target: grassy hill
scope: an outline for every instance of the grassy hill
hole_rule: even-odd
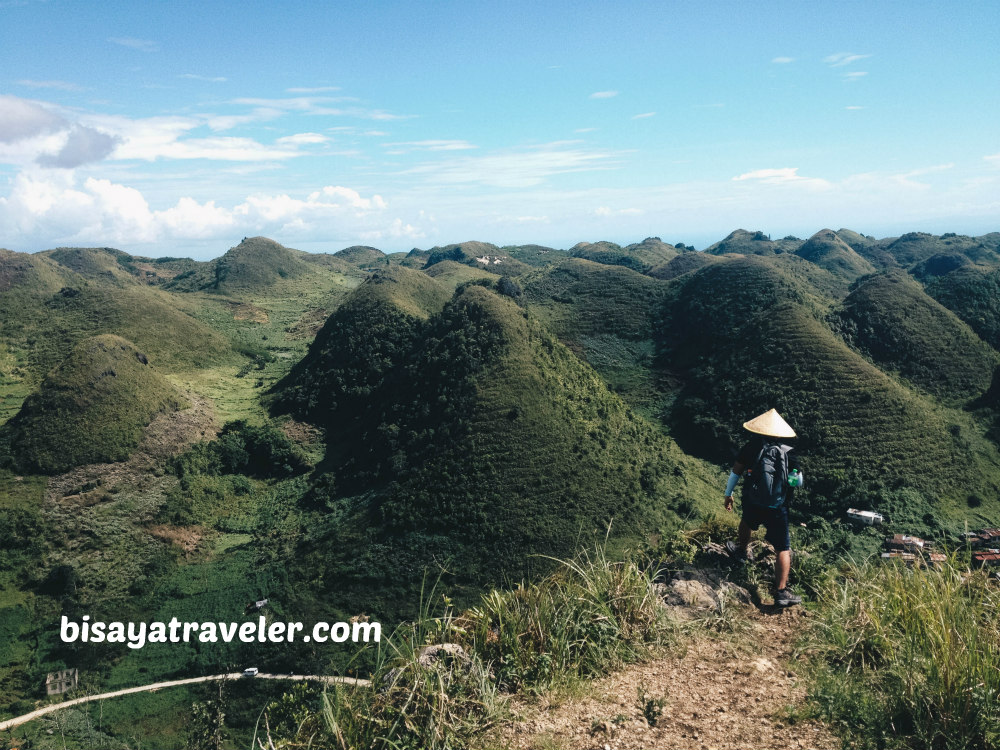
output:
[[[501,248],[502,252],[523,263],[537,267],[550,265],[568,257],[567,251],[550,248],[551,247],[530,244],[517,246],[505,246]]]
[[[451,295],[451,289],[422,272],[403,267],[392,267],[375,273],[356,289],[328,319],[313,341],[307,354],[275,388],[275,408],[324,425],[334,415],[347,426],[362,417],[379,391],[388,372],[413,343],[423,321],[442,308]]]
[[[918,528],[930,530],[945,519],[958,519],[973,508],[984,517],[995,518],[1000,510],[993,501],[1000,486],[1000,456],[965,412],[943,408],[935,400],[917,395],[853,351],[823,323],[825,305],[808,288],[762,260],[747,260],[707,268],[695,274],[668,306],[660,362],[684,382],[672,414],[671,428],[688,450],[715,460],[726,460],[745,438],[738,426],[749,417],[775,406],[796,429],[807,472],[812,475],[811,492],[802,500],[801,509],[839,516],[848,504],[882,503],[887,510],[892,492],[907,488],[913,493],[908,504]]]
[[[429,251],[424,268],[428,270],[435,264],[445,261],[451,261],[483,269],[495,274],[514,276],[530,270],[531,266],[515,259],[493,244],[475,241],[470,241],[439,247],[434,247]]]
[[[815,264],[848,281],[852,281],[860,276],[874,272],[875,268],[866,260],[859,255],[832,230],[824,229],[816,233],[796,251],[797,255]]]
[[[343,493],[378,492],[367,502],[364,569],[370,588],[375,580],[418,581],[425,567],[443,564],[463,581],[497,580],[549,566],[529,554],[559,555],[573,548],[582,539],[603,534],[613,518],[615,537],[639,538],[708,496],[710,490],[702,466],[683,456],[669,440],[627,408],[592,369],[582,363],[515,302],[475,284],[460,290],[452,301],[427,321],[409,353],[399,355],[382,388],[372,394],[366,426],[346,449],[351,456],[331,467]],[[329,431],[342,430],[338,407],[323,422]]]
[[[947,403],[963,402],[980,396],[990,385],[994,369],[1000,362],[1000,357],[974,333],[953,313],[927,295],[919,284],[900,270],[861,279],[835,315],[841,333],[849,343],[882,368],[896,372]]]
[[[619,393],[632,405],[652,408],[661,396],[652,367],[654,351],[654,331],[667,290],[666,283],[621,266],[610,266],[575,258],[565,261],[549,269],[523,277],[525,297],[532,310],[551,332],[598,371],[612,389]]]
[[[632,270],[643,273],[654,267],[669,261],[678,254],[677,249],[655,237],[650,237],[641,242],[622,247],[614,243],[605,241],[593,243],[579,243],[569,250],[570,256],[608,265],[623,266]]]
[[[3,440],[15,466],[21,471],[60,472],[81,464],[125,460],[139,444],[145,427],[158,412],[180,407],[184,400],[134,345],[120,337],[106,334],[87,339],[76,346],[68,358],[45,378],[38,392],[27,399],[19,413],[3,427]]]
[[[797,238],[789,237],[779,240],[772,241],[764,232],[758,231],[751,232],[743,229],[737,229],[731,233],[724,239],[706,248],[704,252],[713,255],[733,254],[754,255],[772,255],[784,252],[794,252],[802,243]]]
[[[958,253],[964,255],[974,262],[981,262],[996,264],[1000,261],[996,242],[988,235],[981,238],[977,238],[950,233],[939,236],[921,232],[911,232],[893,240],[880,243],[891,256],[902,266],[909,267],[926,260],[932,256],[941,253]]]
[[[657,279],[669,280],[693,271],[698,270],[719,260],[718,256],[701,252],[685,252],[676,256],[667,262],[656,265],[647,271],[647,275]]]
[[[467,265],[451,260],[444,260],[427,267],[425,274],[444,284],[448,285],[454,288],[463,283],[480,279],[496,280],[496,275],[482,268]]]
[[[985,271],[975,267],[964,267],[928,282],[926,288],[927,293],[962,319],[985,341],[1000,351],[1000,270]]]
[[[309,266],[302,257],[303,253],[291,250],[271,240],[262,237],[246,238],[238,245],[232,248],[216,261],[214,289],[226,291],[260,289],[274,284],[280,279],[295,278],[309,274]]]
[[[0,337],[0,423],[14,414],[28,394],[38,388],[44,376],[82,340],[100,334],[116,334],[133,342],[164,372],[190,371],[233,357],[229,342],[220,334],[182,309],[173,296],[154,286],[132,281],[122,270],[107,275],[99,271],[88,277],[59,263],[47,254],[0,253]],[[60,257],[80,261],[84,270],[91,274],[90,260],[117,263],[121,256],[103,251],[70,252]]]
[[[352,246],[334,253],[335,257],[355,266],[369,266],[385,260],[385,254],[381,251],[373,247],[367,246]]]

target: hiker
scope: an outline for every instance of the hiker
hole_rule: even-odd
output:
[[[725,509],[730,512],[734,510],[733,491],[741,476],[746,472],[741,501],[742,514],[736,543],[729,541],[726,546],[730,553],[746,561],[754,560],[753,552],[749,546],[751,532],[763,524],[766,529],[765,539],[773,546],[776,554],[775,565],[775,605],[782,607],[800,604],[802,599],[787,588],[791,560],[788,509],[795,487],[802,485],[802,475],[793,448],[781,441],[796,437],[796,433],[774,408],[742,425],[755,436],[742,447],[732,468],[725,492]]]

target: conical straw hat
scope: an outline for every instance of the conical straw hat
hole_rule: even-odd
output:
[[[789,424],[780,416],[776,410],[772,408],[765,413],[743,424],[744,428],[753,433],[771,437],[788,438],[795,438],[796,434]]]

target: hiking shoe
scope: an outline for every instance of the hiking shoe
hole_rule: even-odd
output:
[[[796,595],[787,587],[776,592],[774,600],[776,606],[785,607],[801,604],[802,600],[800,596]]]
[[[727,541],[725,546],[727,550],[733,558],[746,562],[754,562],[754,553],[750,547],[740,548],[734,541]]]

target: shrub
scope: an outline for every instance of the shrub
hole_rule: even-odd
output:
[[[1000,603],[1000,588],[983,573],[960,569],[952,559],[938,568],[907,569],[903,566],[866,564],[849,568],[846,577],[832,582],[820,592],[820,617],[811,632],[810,646],[819,653],[810,695],[819,716],[846,729],[853,746],[950,749],[1000,747],[1000,623],[996,616]]]

